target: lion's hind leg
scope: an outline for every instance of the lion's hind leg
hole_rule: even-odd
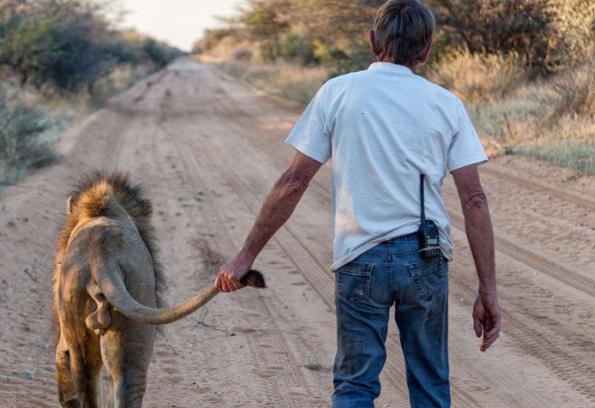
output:
[[[107,330],[105,334],[101,336],[101,350],[105,366],[112,379],[114,408],[141,408],[146,385],[147,372],[152,354],[155,327],[145,325],[127,320],[119,322],[126,325],[127,330]]]
[[[70,362],[73,381],[75,389],[79,398],[83,403],[82,407],[89,408],[97,408],[98,388],[99,384],[98,382],[101,365],[101,360],[97,361],[96,356],[90,355],[95,353],[89,353],[86,349],[85,352],[70,352]]]
[[[61,406],[71,408],[80,407],[80,403],[75,389],[71,372],[69,351],[61,337],[56,348],[55,362],[56,364],[56,377],[60,402]]]
[[[91,341],[85,344],[69,344],[61,339],[58,344],[56,355],[56,369],[60,403],[64,407],[97,408],[98,384],[98,379],[100,370],[102,365],[99,351],[98,342]]]

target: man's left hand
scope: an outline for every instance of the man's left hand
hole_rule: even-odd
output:
[[[500,334],[501,326],[501,313],[499,304],[495,292],[492,294],[480,293],[477,296],[474,306],[473,311],[474,330],[477,337],[481,337],[483,333],[483,339],[479,351],[484,352],[496,341]]]
[[[241,259],[238,255],[234,259],[226,263],[220,267],[215,283],[216,287],[222,292],[232,292],[244,287],[240,281],[245,274],[251,269],[252,263]]]

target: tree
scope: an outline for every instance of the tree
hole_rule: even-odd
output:
[[[595,18],[595,4],[590,0],[463,0],[429,0],[437,15],[438,24],[447,36],[456,38],[450,38],[451,42],[462,42],[471,53],[507,54],[514,53],[522,57],[527,68],[535,74],[546,74],[565,64],[569,58],[569,51],[584,46],[584,41],[589,41],[589,22]]]
[[[237,21],[245,32],[247,37],[258,44],[261,59],[266,60],[275,60],[279,55],[279,44],[282,34],[288,31],[290,25],[288,19],[289,12],[291,9],[291,0],[250,0],[248,7],[241,9],[240,16]]]

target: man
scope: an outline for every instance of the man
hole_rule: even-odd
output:
[[[373,30],[369,32],[371,48],[378,61],[367,70],[338,77],[326,83],[319,91],[286,140],[298,151],[291,164],[272,189],[240,253],[220,269],[216,283],[222,291],[233,291],[241,287],[239,280],[250,268],[258,254],[273,235],[289,218],[315,173],[332,156],[334,225],[334,260],[332,268],[336,273],[337,351],[334,368],[333,407],[372,407],[380,392],[379,376],[386,359],[385,345],[390,307],[394,306],[406,368],[411,407],[450,407],[447,337],[448,284],[447,271],[453,250],[448,217],[441,194],[441,186],[447,170],[452,173],[460,196],[468,238],[479,278],[479,289],[473,312],[473,322],[476,335],[483,338],[480,348],[484,352],[499,337],[500,317],[496,288],[493,233],[486,198],[480,183],[477,165],[488,160],[462,102],[454,95],[416,75],[416,68],[427,60],[436,23],[431,11],[416,0],[390,0],[377,11]],[[425,174],[425,214],[438,226],[440,247],[435,257],[428,259],[420,257],[420,174]]]

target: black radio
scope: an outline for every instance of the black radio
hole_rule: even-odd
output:
[[[418,232],[418,236],[420,251],[420,257],[423,259],[430,259],[442,256],[439,240],[439,229],[435,222],[431,220],[426,220],[425,215],[424,182],[425,178],[424,174],[420,174],[420,185],[421,207],[421,224]]]

